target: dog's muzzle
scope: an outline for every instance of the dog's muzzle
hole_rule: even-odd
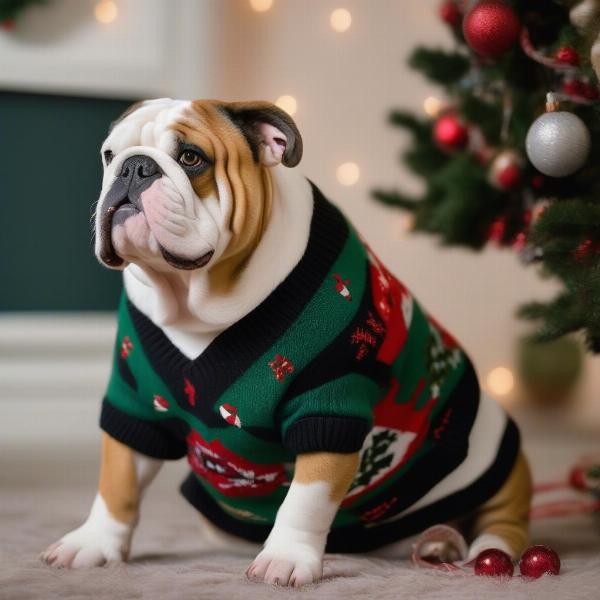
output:
[[[154,181],[162,177],[163,173],[155,160],[148,156],[142,155],[136,155],[128,158],[123,162],[121,169],[105,198],[101,211],[100,222],[100,238],[101,242],[100,257],[102,261],[111,266],[118,267],[123,264],[123,259],[117,255],[112,242],[112,228],[116,225],[124,223],[128,218],[142,211],[140,196],[142,192],[149,188]]]

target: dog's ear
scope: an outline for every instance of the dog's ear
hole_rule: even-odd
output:
[[[302,138],[294,121],[286,112],[271,103],[258,101],[256,102],[238,102],[223,104],[222,107],[230,119],[242,132],[246,138],[256,159],[266,166],[272,166],[281,163],[288,167],[295,167],[301,160],[303,148]]]

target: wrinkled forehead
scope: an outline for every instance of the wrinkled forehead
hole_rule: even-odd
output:
[[[131,146],[148,146],[158,148],[168,153],[172,150],[176,143],[177,133],[177,124],[182,123],[191,112],[192,102],[185,100],[176,100],[167,98],[146,101],[134,107],[112,126],[108,136],[102,146],[102,151],[109,149],[115,154]]]

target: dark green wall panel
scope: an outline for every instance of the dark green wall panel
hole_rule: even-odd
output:
[[[100,191],[102,170],[98,151],[110,124],[131,102],[125,101],[0,92],[0,310],[102,310],[115,308],[121,284],[121,274],[103,269],[94,258],[90,219],[92,206]]]

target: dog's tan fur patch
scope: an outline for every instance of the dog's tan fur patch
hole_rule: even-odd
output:
[[[308,484],[318,481],[325,481],[331,485],[330,498],[333,502],[340,503],[346,494],[356,474],[359,463],[359,452],[349,454],[322,452],[311,452],[298,455],[296,459],[294,477],[294,481],[304,484]]]
[[[225,293],[235,285],[236,278],[260,241],[270,217],[272,206],[272,183],[268,169],[255,160],[251,149],[243,134],[227,117],[221,108],[226,103],[210,100],[194,101],[185,115],[172,125],[172,129],[187,142],[195,144],[204,151],[213,164],[211,168],[191,180],[195,193],[201,198],[212,196],[218,197],[223,189],[230,195],[233,205],[230,226],[232,237],[222,257],[209,271],[209,278],[214,291],[218,293]]]
[[[521,450],[514,467],[505,483],[493,497],[476,510],[476,514],[473,523],[473,538],[483,534],[493,534],[505,540],[512,550],[512,557],[516,559],[528,545],[529,539],[529,515],[532,492],[532,481],[528,462]]]
[[[103,432],[102,437],[101,467],[98,491],[104,500],[111,515],[118,521],[129,524],[133,524],[137,521],[139,508],[140,496],[133,456],[133,450]]]

